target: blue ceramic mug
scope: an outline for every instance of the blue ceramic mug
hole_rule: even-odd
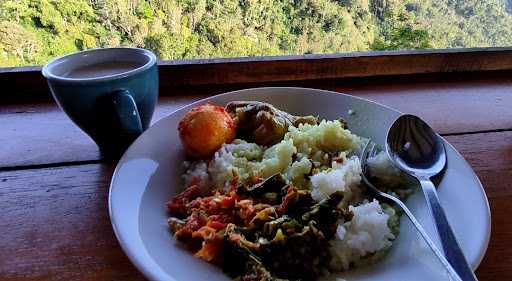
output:
[[[89,50],[68,55],[55,59],[43,67],[42,73],[47,80],[51,91],[58,104],[74,123],[89,135],[98,145],[102,154],[107,158],[114,159],[120,157],[126,149],[144,130],[148,128],[153,114],[158,94],[158,73],[155,54],[147,50],[136,48],[107,48]]]

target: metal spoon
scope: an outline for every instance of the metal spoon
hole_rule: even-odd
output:
[[[463,281],[453,267],[448,261],[442,252],[438,248],[431,239],[421,225],[403,202],[398,198],[387,193],[383,192],[373,185],[369,178],[370,174],[368,172],[368,164],[367,164],[369,157],[375,157],[377,151],[375,148],[375,144],[369,140],[364,147],[360,155],[360,159],[362,172],[361,175],[362,181],[367,188],[369,194],[380,202],[385,202],[396,206],[402,209],[406,216],[423,238],[424,240],[444,267],[449,275],[452,281]]]
[[[466,260],[449,223],[437,195],[436,189],[430,178],[442,171],[446,164],[446,155],[444,146],[440,136],[433,131],[431,127],[418,117],[413,115],[402,115],[394,122],[388,132],[387,137],[386,150],[388,155],[395,165],[408,174],[417,178],[420,183],[437,230],[446,258],[464,281],[469,280],[477,280],[471,268]]]

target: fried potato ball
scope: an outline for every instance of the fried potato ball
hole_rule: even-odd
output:
[[[178,126],[179,136],[188,154],[193,157],[203,159],[208,159],[225,143],[230,143],[234,138],[236,134],[236,125],[233,119],[222,107],[210,104],[195,106],[183,117]]]

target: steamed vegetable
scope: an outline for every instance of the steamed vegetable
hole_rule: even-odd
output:
[[[218,192],[206,197],[198,197],[197,187],[193,185],[167,203],[171,217],[168,221],[171,231],[177,239],[185,243],[195,256],[220,265],[228,274],[241,280],[314,280],[326,269],[321,266],[329,263],[330,258],[328,241],[335,234],[337,222],[345,213],[336,207],[343,198],[342,193],[334,193],[329,198],[317,203],[313,201],[309,192],[286,185],[282,175],[278,174],[252,186],[238,186],[225,193]],[[273,199],[268,201],[268,194],[274,194]]]

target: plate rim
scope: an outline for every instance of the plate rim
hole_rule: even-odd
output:
[[[121,164],[124,163],[133,148],[140,140],[142,136],[158,124],[163,122],[170,116],[183,109],[192,106],[208,102],[212,99],[244,92],[267,90],[267,91],[276,90],[296,90],[303,91],[305,90],[346,96],[377,105],[391,111],[393,111],[401,115],[403,112],[381,103],[364,98],[345,93],[322,89],[303,87],[255,87],[251,88],[247,88],[225,92],[203,98],[179,107],[154,123],[135,140],[126,150],[118,161],[114,170],[109,184],[108,205],[108,212],[112,228],[117,240],[123,251],[133,265],[146,277],[151,280],[160,280],[156,274],[145,267],[140,260],[135,257],[127,243],[122,239],[114,217],[113,208],[112,191],[114,187],[114,183],[118,176]],[[483,242],[478,250],[479,254],[475,264],[471,266],[473,271],[477,269],[481,263],[488,249],[491,235],[492,221],[492,216],[489,201],[484,188],[478,176],[475,172],[473,168],[454,146],[441,136],[444,144],[449,146],[469,167],[473,178],[480,188],[479,191],[485,200],[485,209],[487,213],[486,228],[485,237]],[[174,277],[168,276],[172,280],[177,281]]]

